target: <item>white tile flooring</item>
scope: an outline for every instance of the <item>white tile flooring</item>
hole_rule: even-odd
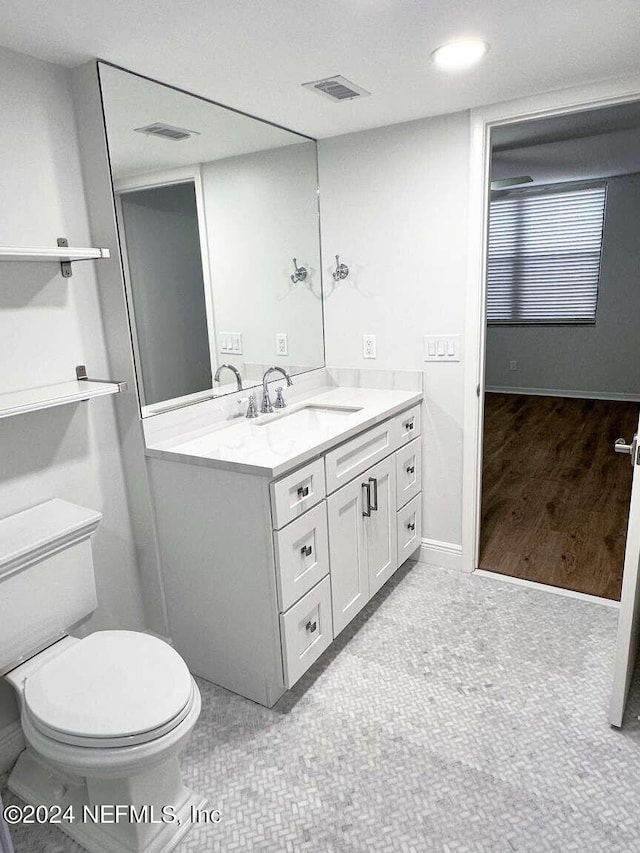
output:
[[[220,825],[193,828],[179,849],[181,853],[200,851],[312,851],[420,852],[505,851],[607,853],[640,852],[640,685],[636,678],[624,730],[612,730],[606,722],[617,617],[616,609],[471,575],[415,563],[397,574],[306,676],[274,709],[269,710],[201,681],[203,713],[182,761],[187,783],[223,812]],[[66,853],[79,849],[57,830],[13,830],[16,853]]]

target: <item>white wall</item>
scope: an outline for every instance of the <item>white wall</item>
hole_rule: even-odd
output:
[[[142,628],[144,623],[112,397],[0,420],[0,518],[56,496],[102,511],[104,517],[93,542],[100,607],[91,621],[90,628],[117,627]],[[3,201],[0,211],[0,245],[55,245],[57,236],[67,236],[71,244],[90,245],[68,73],[58,67],[0,49],[0,188]],[[75,364],[85,363],[92,377],[109,377],[93,262],[74,265],[73,279],[62,279],[57,264],[0,264],[0,388],[1,392],[73,379]],[[0,683],[0,729],[15,717],[15,705],[9,690]]]
[[[566,391],[604,396],[610,394],[640,398],[640,361],[637,356],[640,327],[640,245],[638,237],[638,224],[640,220],[640,174],[608,179],[606,212],[596,324],[587,326],[489,326],[487,331],[485,380],[487,387]],[[511,371],[508,366],[511,360],[517,361],[517,371]]]
[[[461,542],[463,381],[463,363],[424,364],[422,335],[437,333],[459,334],[463,333],[466,278],[469,115],[461,113],[322,140],[319,146],[327,364],[333,366],[424,370],[426,394],[424,434],[424,538],[459,546]],[[351,267],[349,279],[334,285],[330,273],[336,253]],[[362,359],[362,334],[377,335],[377,361]]]
[[[238,367],[256,365],[273,364],[289,369],[318,367],[323,365],[322,323],[315,143],[307,142],[203,164],[202,171],[217,344],[217,363],[229,361]],[[220,352],[221,336],[226,332],[242,332],[244,353],[240,356]],[[292,283],[293,257],[309,271],[305,282]],[[276,355],[275,333],[287,333],[289,352],[287,356]]]

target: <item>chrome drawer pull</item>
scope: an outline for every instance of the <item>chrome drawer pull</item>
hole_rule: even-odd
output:
[[[404,426],[407,431],[412,431],[414,428],[414,420],[412,419],[409,421],[405,422]]]
[[[409,474],[413,474],[415,471],[415,466],[411,465],[406,468],[406,473]]]
[[[410,531],[414,531],[415,529],[415,522],[409,522],[407,523],[407,527]]]
[[[371,477],[369,479],[369,483],[373,485],[373,504],[371,504],[370,509],[377,512],[379,508],[378,503],[378,483],[377,478]]]
[[[297,494],[299,498],[303,498],[308,496],[309,494],[309,488],[310,487],[307,486],[303,487],[299,487],[297,491]]]
[[[312,633],[316,631],[317,627],[317,623],[318,622],[314,621],[312,623],[310,619],[306,624],[306,630],[308,633]]]
[[[361,484],[366,493],[366,503],[364,504],[364,508],[361,514],[365,517],[370,517],[372,508],[371,503],[371,487],[370,482],[366,482]]]
[[[301,554],[306,557],[310,556],[312,553],[312,547],[309,545],[301,547]]]

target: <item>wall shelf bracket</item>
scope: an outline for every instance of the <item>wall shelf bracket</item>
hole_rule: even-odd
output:
[[[72,266],[70,261],[65,260],[60,262],[61,273],[64,278],[69,278],[73,276],[72,270]],[[63,248],[68,247],[68,239],[64,237],[59,237],[61,238],[57,238],[57,246]]]
[[[94,379],[88,377],[86,367],[85,365],[77,365],[75,369],[76,373],[76,379],[79,381],[84,381],[101,384],[117,385],[118,392],[123,392],[127,390],[129,384],[125,381]]]

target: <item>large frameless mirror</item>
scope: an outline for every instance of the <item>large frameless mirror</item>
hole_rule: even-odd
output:
[[[102,62],[99,67],[100,80],[141,405],[144,416],[260,384],[264,371],[273,364],[293,375],[324,366],[324,351],[316,141]]]

